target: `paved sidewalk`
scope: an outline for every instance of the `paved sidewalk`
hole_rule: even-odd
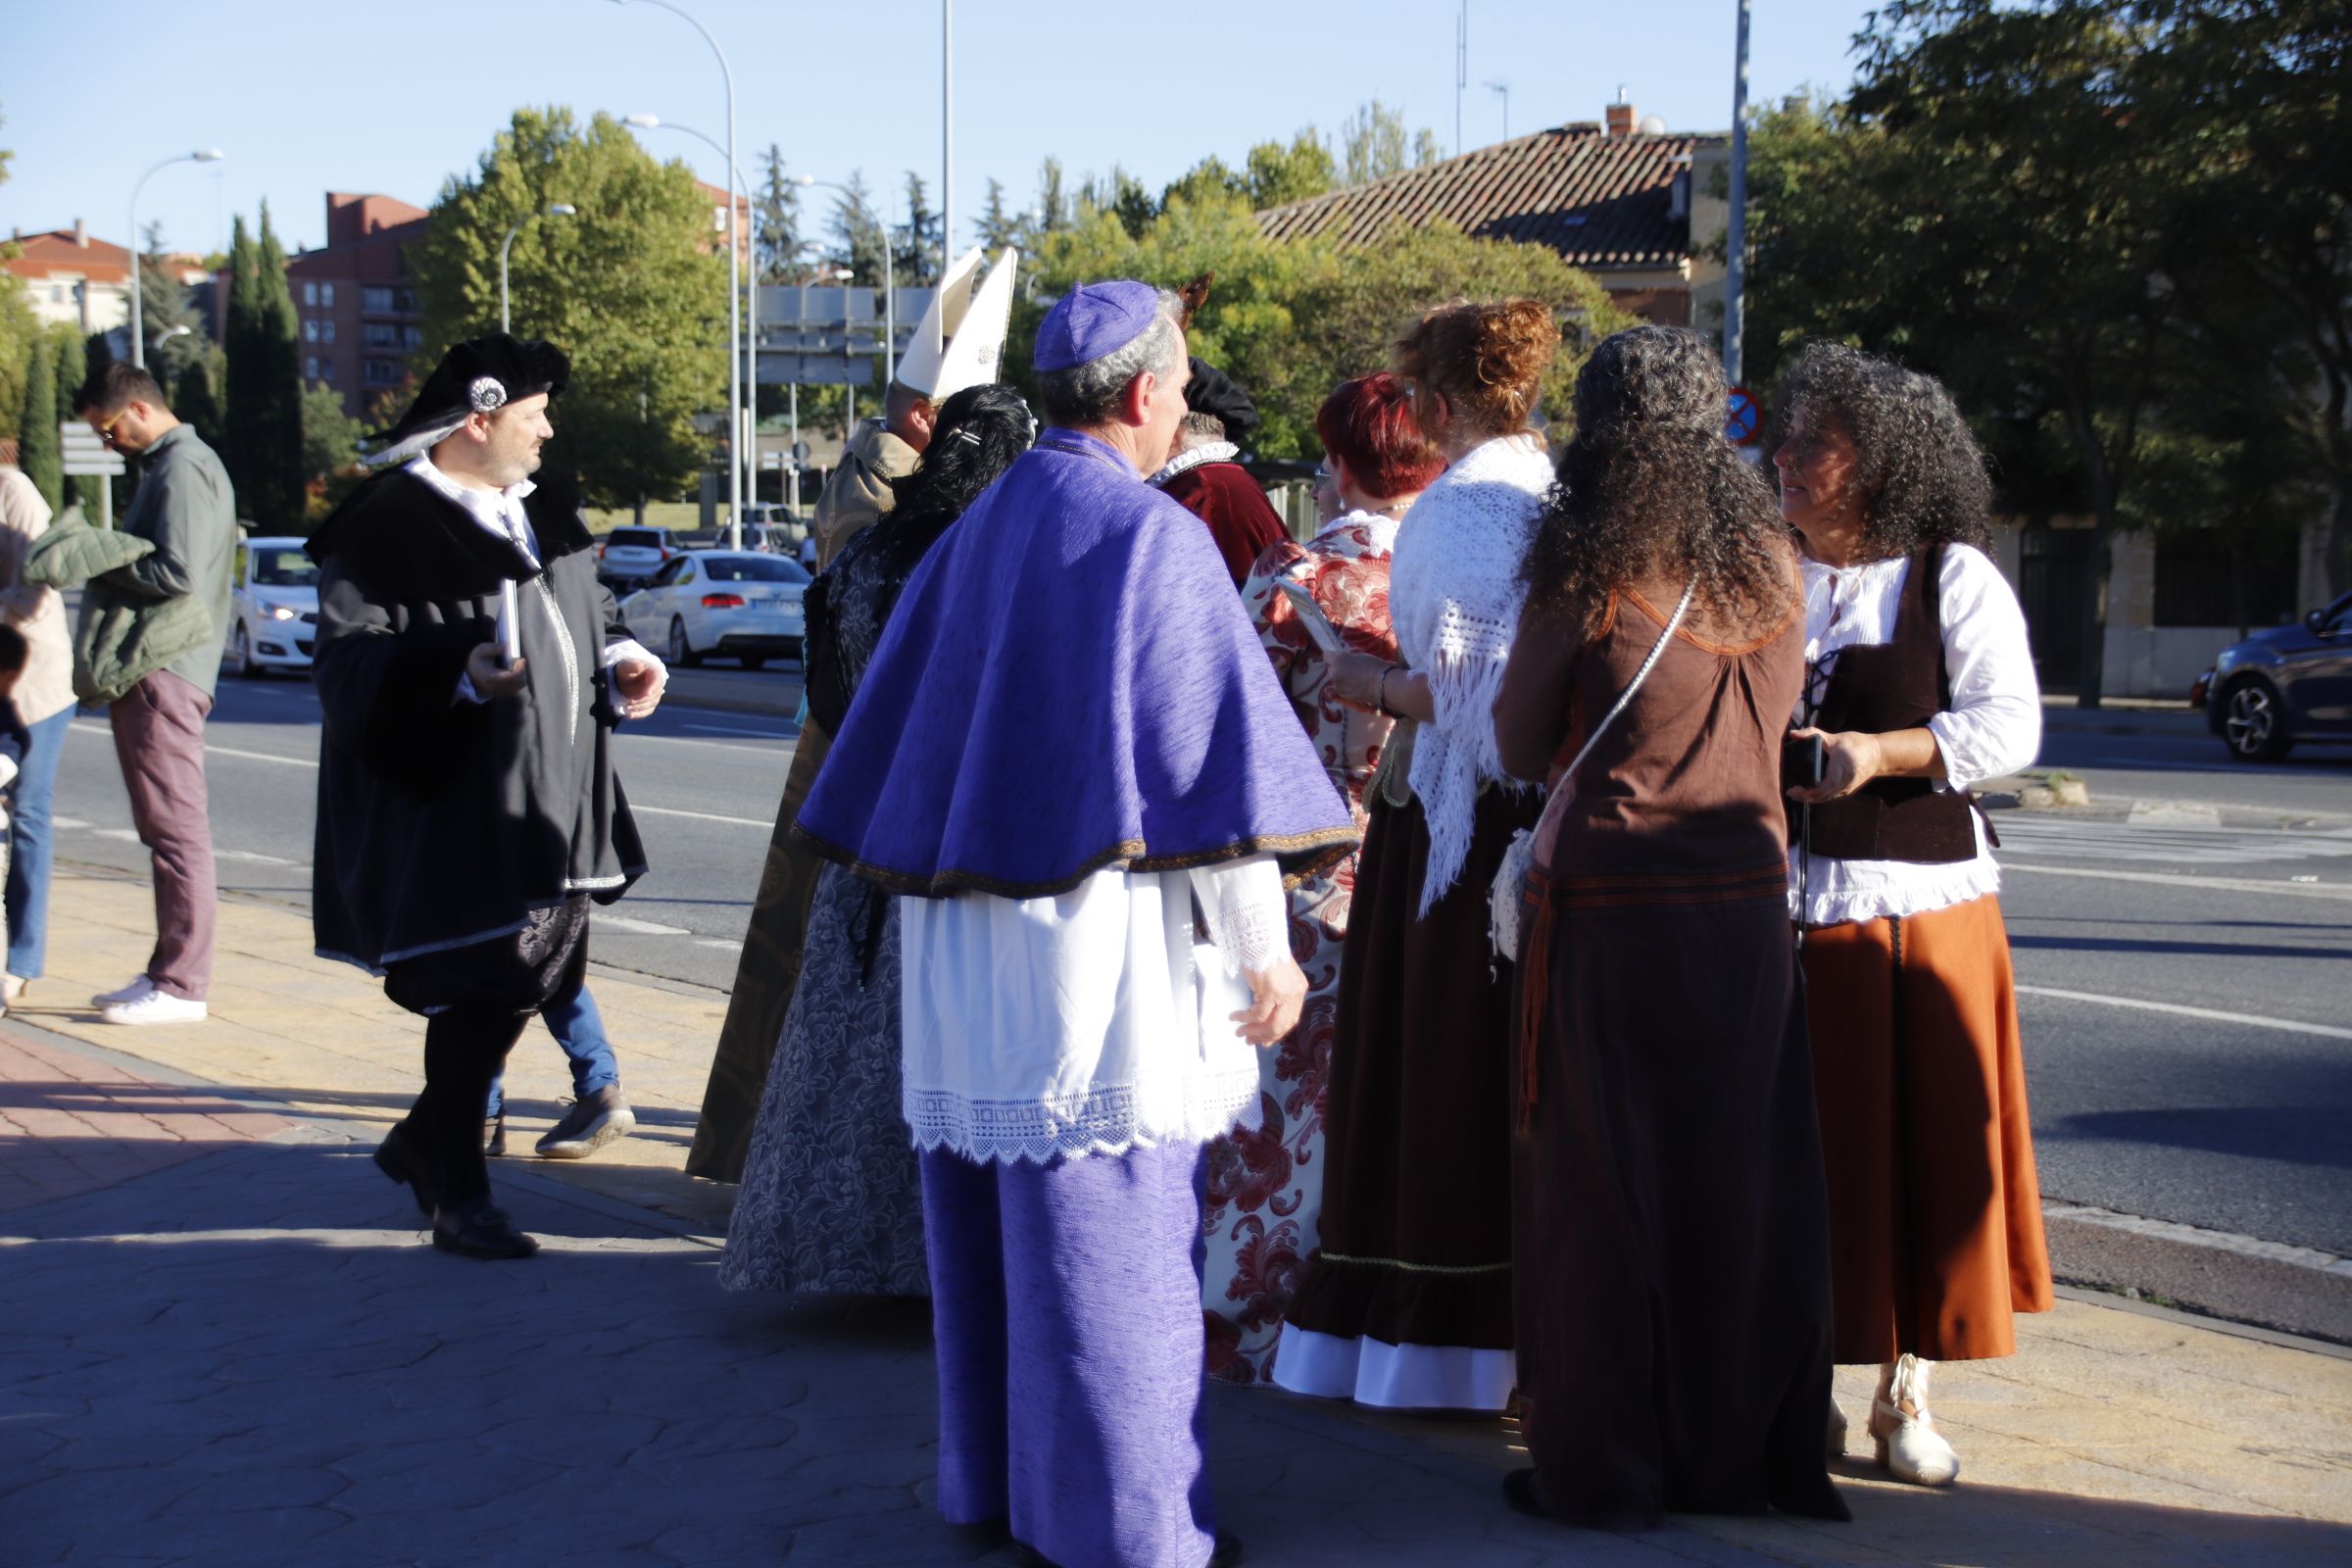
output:
[[[720,1004],[709,995],[601,974],[596,985],[653,1133],[617,1146],[634,1164],[584,1166],[510,1159],[495,1172],[506,1202],[548,1249],[529,1263],[478,1264],[432,1251],[407,1200],[364,1156],[413,1089],[419,1030],[358,973],[307,958],[307,921],[282,906],[225,904],[215,1020],[193,1028],[111,1030],[74,1005],[145,948],[145,888],[60,868],[50,978],[0,1030],[0,1566],[43,1564],[998,1563],[930,1514],[934,1408],[925,1314],[918,1302],[730,1297],[714,1288],[712,1236],[725,1192],[676,1174]],[[2023,1325],[2018,1357],[1946,1373],[1937,1408],[1968,1465],[1960,1488],[1931,1494],[1844,1468],[1854,1525],[1694,1519],[1635,1535],[1568,1531],[1508,1513],[1495,1483],[1517,1456],[1499,1423],[1384,1419],[1261,1392],[1211,1395],[1219,1507],[1259,1564],[1970,1564],[2000,1568],[2341,1563],[2352,1559],[2352,1361],[2155,1315],[2071,1299]],[[564,1080],[558,1054],[534,1035],[517,1054],[514,1093],[544,1116]],[[1844,1374],[1841,1394],[1858,1412],[1865,1380]]]

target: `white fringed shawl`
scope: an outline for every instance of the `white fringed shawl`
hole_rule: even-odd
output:
[[[1403,518],[1392,564],[1391,609],[1401,654],[1412,668],[1427,675],[1434,701],[1435,720],[1419,726],[1408,780],[1425,812],[1432,845],[1417,912],[1425,914],[1459,877],[1472,842],[1478,789],[1485,780],[1517,789],[1501,767],[1492,713],[1526,596],[1519,572],[1530,547],[1543,496],[1554,477],[1551,459],[1539,436],[1528,434],[1488,441],[1457,460],[1417,500]]]

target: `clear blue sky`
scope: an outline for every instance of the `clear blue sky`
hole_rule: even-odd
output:
[[[45,5],[13,18],[0,86],[0,146],[15,151],[0,222],[36,230],[86,219],[98,236],[125,242],[130,185],[150,163],[196,145],[220,145],[227,162],[172,167],[148,182],[140,209],[174,248],[203,251],[224,244],[230,216],[268,201],[288,247],[322,243],[324,191],[381,192],[428,206],[446,176],[469,170],[517,105],[654,114],[724,137],[717,63],[685,21],[652,6],[597,0],[425,0],[363,8],[322,0],[227,0],[196,10],[156,0],[118,0],[99,11]],[[959,0],[955,9],[956,241],[965,245],[991,173],[1004,181],[1015,209],[1028,205],[1042,158],[1056,155],[1073,176],[1122,164],[1154,189],[1212,152],[1238,166],[1250,144],[1311,124],[1331,133],[1358,103],[1377,96],[1453,145],[1455,6],[1441,0],[1260,0],[1256,5],[1047,5],[1031,0]],[[940,6],[934,1],[808,5],[789,0],[681,0],[725,47],[735,71],[740,159],[756,180],[755,153],[776,142],[793,171],[838,180],[855,168],[895,197],[911,168],[937,192],[940,165]],[[1736,10],[1733,0],[1671,0],[1594,5],[1549,0],[1472,0],[1463,140],[1473,146],[1501,138],[1503,101],[1483,83],[1507,79],[1512,131],[1598,117],[1619,86],[1675,129],[1721,129],[1730,124]],[[1763,0],[1754,9],[1750,90],[1766,99],[1808,85],[1842,88],[1867,0]],[[655,130],[645,144],[720,183],[722,159],[689,137]],[[818,190],[804,205],[804,232],[819,231],[831,202]]]

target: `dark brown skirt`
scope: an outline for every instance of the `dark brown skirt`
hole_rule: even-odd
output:
[[[1341,1339],[1372,1338],[1388,1345],[1510,1348],[1510,966],[1492,954],[1489,888],[1514,831],[1533,824],[1542,808],[1537,794],[1491,790],[1479,798],[1473,842],[1461,876],[1425,917],[1415,918],[1431,843],[1419,802],[1396,808],[1373,799],[1342,962],[1327,1109],[1320,1243],[1286,1320],[1299,1328]]]
[[[1665,1510],[1750,1513],[1773,1507],[1828,1518],[1846,1517],[1826,1471],[1825,1433],[1831,1383],[1827,1203],[1808,1061],[1802,996],[1787,914],[1784,869],[1767,864],[1750,877],[1637,890],[1618,884],[1550,890],[1546,965],[1531,1079],[1540,1088],[1515,1145],[1514,1244],[1520,1389],[1539,1499],[1557,1517],[1595,1523],[1657,1520]]]
[[[805,725],[797,744],[742,951],[729,1004],[685,1169],[691,1175],[726,1182],[740,1181],[757,1113],[798,978],[821,858],[790,832],[829,749],[829,735],[812,721]]]
[[[1847,923],[1808,931],[1804,953],[1819,1107],[1830,1185],[1837,1362],[1881,1365],[1907,1351],[1935,1361],[2002,1357],[2015,1351],[2013,1313],[2049,1310],[2053,1296],[2033,1147],[2010,954],[1998,900],[1990,896],[1902,919]]]

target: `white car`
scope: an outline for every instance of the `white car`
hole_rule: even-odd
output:
[[[305,552],[306,541],[297,537],[252,537],[241,546],[231,597],[229,629],[224,643],[222,669],[251,678],[262,678],[273,670],[306,671],[312,667],[317,635],[318,567]]]
[[[673,558],[657,571],[647,586],[620,601],[621,615],[636,640],[662,652],[669,664],[693,668],[709,657],[737,659],[745,669],[760,670],[769,658],[799,658],[805,630],[803,596],[812,578],[795,561],[755,552],[698,551]]]

